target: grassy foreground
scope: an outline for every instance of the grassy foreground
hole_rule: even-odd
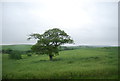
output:
[[[18,60],[13,60],[8,58],[8,54],[4,54],[2,55],[3,59],[3,68],[2,73],[3,71],[2,78],[5,79],[117,79],[118,77],[118,49],[115,47],[111,47],[107,48],[84,48],[73,50],[63,51],[62,50],[58,56],[55,56],[53,61],[49,61],[49,59],[47,55],[36,55],[34,54],[30,57],[27,56],[23,54],[22,57],[24,59]]]

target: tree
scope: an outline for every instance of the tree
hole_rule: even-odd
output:
[[[50,29],[46,31],[42,34],[39,34],[37,33],[29,35],[29,36],[28,40],[33,39],[31,38],[38,39],[36,44],[31,47],[33,48],[31,48],[33,52],[36,52],[38,54],[48,54],[51,61],[53,57],[54,56],[59,54],[59,52],[58,47],[63,44],[68,43],[73,43],[73,41],[69,35],[63,31],[57,28],[52,28],[54,29]]]

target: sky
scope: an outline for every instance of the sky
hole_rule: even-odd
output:
[[[1,23],[0,27],[2,31],[2,33],[0,37],[2,37],[2,42],[0,42],[0,44],[35,44],[37,40],[33,40],[27,41],[29,34],[34,33],[38,33],[42,34],[46,30],[54,28],[58,28],[65,31],[65,32],[71,36],[75,43],[74,45],[117,45],[118,43],[118,5],[117,0],[69,0],[28,0],[25,1],[21,0],[22,1],[18,0],[19,1],[12,0],[11,2],[7,0],[5,0],[0,3],[0,12],[2,12],[2,14],[0,14],[0,23]]]

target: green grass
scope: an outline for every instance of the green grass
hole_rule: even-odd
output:
[[[19,60],[13,60],[8,58],[8,54],[3,54],[3,74],[2,78],[5,79],[117,79],[118,77],[118,73],[117,75],[118,69],[118,52],[117,54],[118,49],[114,47],[110,47],[108,48],[85,48],[73,50],[65,51],[61,51],[59,55],[54,57],[53,59],[54,59],[53,61],[49,61],[49,59],[47,55],[38,55],[38,56],[34,54],[30,57],[23,55],[22,56],[23,59]]]
[[[2,79],[2,54],[0,52],[0,79]],[[2,46],[0,46],[0,51],[2,48]]]
[[[6,50],[9,49],[15,50],[24,51],[31,50],[29,49],[33,46],[31,45],[4,45],[3,44],[2,49]]]
[[[0,54],[0,79],[2,79],[2,54]]]

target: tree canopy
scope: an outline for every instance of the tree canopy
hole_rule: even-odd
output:
[[[42,34],[34,33],[35,34],[30,34],[28,40],[32,39],[34,39],[32,38],[37,39],[37,43],[34,45],[33,45],[31,49],[32,49],[32,51],[37,53],[38,54],[48,54],[50,58],[51,61],[52,59],[52,57],[57,54],[59,54],[59,52],[58,47],[63,44],[67,43],[71,44],[69,43],[73,43],[73,41],[69,35],[62,30],[61,30],[57,28],[52,28],[54,29],[50,29],[46,31]]]

